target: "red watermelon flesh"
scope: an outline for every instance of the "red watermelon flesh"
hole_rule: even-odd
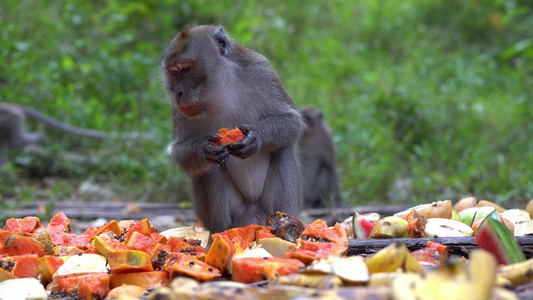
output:
[[[511,264],[520,262],[525,260],[525,256],[513,234],[505,225],[496,219],[487,217],[484,221],[482,226],[478,230],[474,241],[483,249],[493,254],[497,260],[499,264]]]
[[[359,239],[364,239],[368,238],[371,232],[375,225],[376,224],[366,219],[357,213],[354,213],[354,215],[352,221],[352,226],[354,237],[354,238]]]

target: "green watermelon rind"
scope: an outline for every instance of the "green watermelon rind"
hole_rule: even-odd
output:
[[[481,248],[490,252],[497,257],[499,263],[511,264],[521,262],[526,260],[525,256],[513,234],[506,226],[497,219],[492,218],[487,217],[482,223],[483,227],[480,227],[476,233],[475,241]]]

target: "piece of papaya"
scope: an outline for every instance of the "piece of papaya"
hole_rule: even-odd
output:
[[[93,240],[93,247],[96,252],[104,256],[109,252],[120,250],[129,250],[128,246],[124,244],[113,238],[108,238],[104,236],[96,236]]]
[[[72,293],[77,292],[80,298],[87,300],[104,299],[110,290],[109,286],[110,282],[111,275],[103,273],[95,273],[97,274],[92,274],[72,276],[60,278],[57,279],[59,290],[68,293]]]
[[[120,250],[109,252],[105,255],[110,268],[112,272],[117,274],[122,273],[134,272],[153,271],[152,263],[151,258],[148,254],[142,251],[136,250]]]
[[[50,255],[46,255],[40,258],[39,259],[39,267],[41,274],[41,276],[43,281],[48,282],[52,280],[52,277],[55,273],[64,263],[70,256],[60,256]]]
[[[19,278],[31,278],[29,277],[37,278],[40,273],[39,262],[39,257],[34,254],[27,254],[16,257],[16,261],[12,271],[13,275]]]
[[[142,251],[148,254],[152,252],[152,250],[156,247],[158,243],[150,236],[147,236],[139,232],[133,232],[126,245],[129,249]]]
[[[193,257],[186,255],[181,255],[170,265],[170,278],[174,278],[178,276],[186,276],[191,277],[199,281],[210,281],[216,278],[222,276],[218,269],[212,266]]]
[[[8,256],[15,256],[29,254],[35,254],[41,257],[45,255],[44,245],[34,238],[20,234],[13,234],[7,238],[2,246],[0,246],[0,254],[4,254]]]
[[[110,287],[113,288],[123,285],[134,285],[142,287],[145,289],[149,289],[165,287],[169,287],[169,272],[163,271],[152,271],[148,272],[136,272],[130,273],[114,274],[111,276]]]
[[[232,258],[236,251],[236,247],[235,246],[227,235],[219,235],[215,234],[213,242],[205,258],[206,263],[219,269],[221,273],[224,273],[230,263]]]
[[[148,219],[149,218],[146,218],[141,220],[130,226],[127,230],[127,232],[124,237],[124,242],[127,243],[133,234],[134,232],[138,232],[149,237],[151,237],[151,225]]]

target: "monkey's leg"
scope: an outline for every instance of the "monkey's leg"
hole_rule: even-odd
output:
[[[288,147],[272,154],[271,161],[262,196],[258,203],[267,216],[276,213],[277,211],[284,212],[293,216],[297,216],[302,206],[302,196],[301,177],[298,164],[293,153],[293,149]]]
[[[208,231],[212,233],[220,232],[229,229],[232,224],[231,206],[241,202],[241,197],[236,190],[236,188],[228,177],[223,167],[212,167],[209,171],[193,177],[194,209],[199,219]]]

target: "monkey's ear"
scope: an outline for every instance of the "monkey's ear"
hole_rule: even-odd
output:
[[[211,36],[213,39],[218,48],[221,55],[227,55],[231,52],[232,48],[232,46],[231,42],[229,38],[222,27],[219,27],[211,32]]]

